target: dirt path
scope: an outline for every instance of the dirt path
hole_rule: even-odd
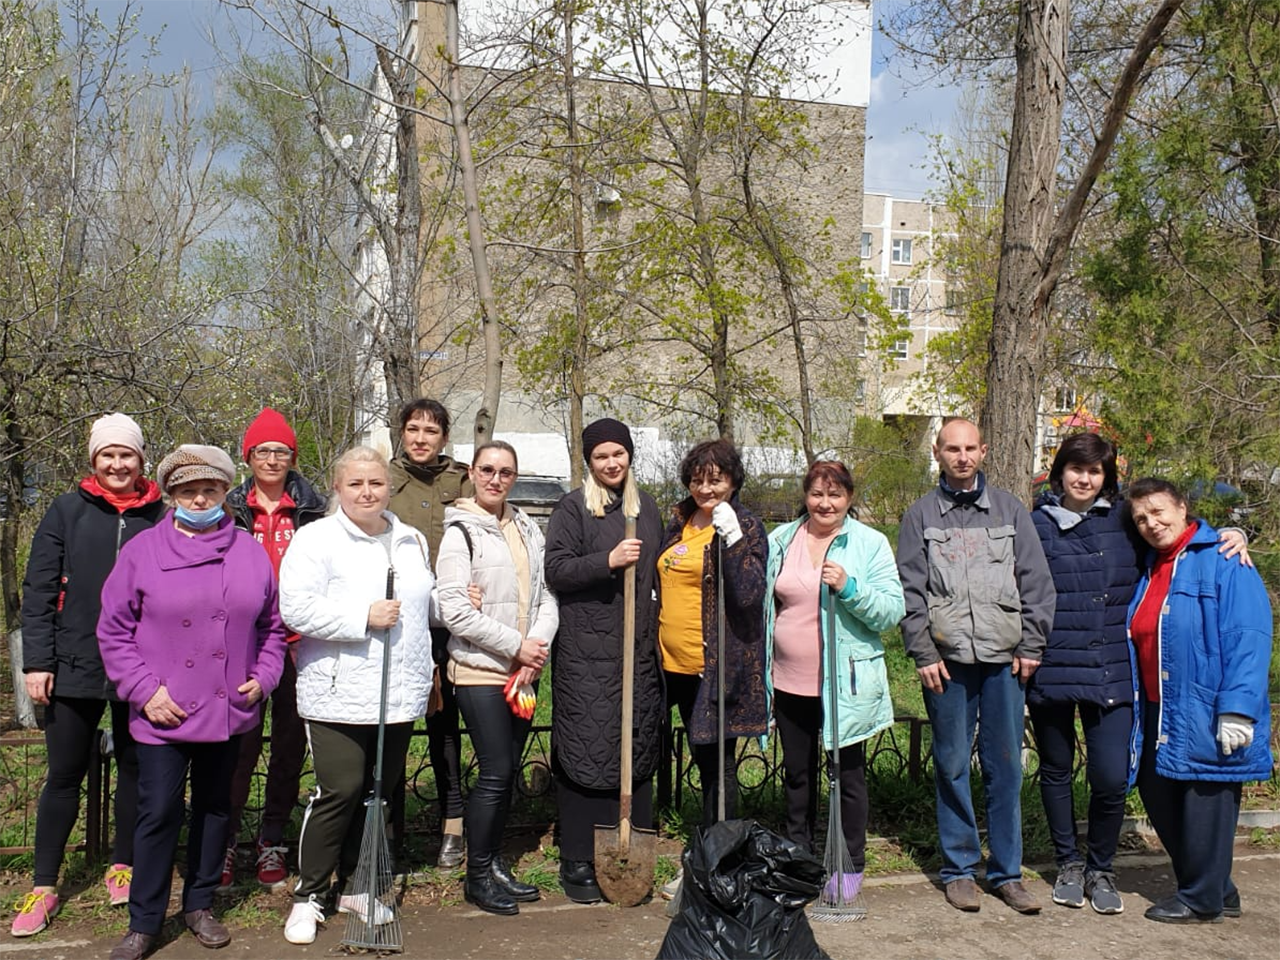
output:
[[[1028,884],[1049,904],[1040,916],[1022,917],[989,896],[978,914],[962,914],[947,906],[938,887],[919,874],[872,879],[868,885],[869,917],[860,923],[813,924],[817,939],[835,959],[914,960],[928,958],[1072,958],[1130,958],[1188,960],[1276,957],[1280,952],[1280,854],[1254,850],[1238,854],[1235,878],[1242,892],[1244,916],[1221,924],[1189,927],[1153,923],[1142,918],[1144,908],[1172,891],[1168,861],[1153,855],[1123,858],[1118,864],[1118,885],[1127,905],[1123,915],[1102,918],[1088,909],[1069,910],[1048,903],[1049,886],[1038,880]],[[517,918],[493,918],[465,905],[410,902],[404,911],[405,958],[508,958],[522,960],[633,958],[647,960],[656,956],[668,924],[660,901],[625,910],[606,905],[578,907],[557,894],[524,908]],[[316,958],[340,956],[343,921],[334,917],[314,944],[303,948],[284,943],[280,933],[288,895],[281,894],[276,915],[263,909],[252,928],[233,927],[233,944],[215,954],[200,949],[188,935],[177,936],[152,955],[158,960],[260,958]],[[118,913],[58,922],[43,936],[24,941],[5,938],[0,944],[0,959],[78,960],[105,956],[125,926]]]

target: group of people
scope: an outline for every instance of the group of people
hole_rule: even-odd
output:
[[[204,947],[225,946],[231,935],[212,912],[214,893],[234,882],[236,838],[270,700],[272,749],[255,852],[258,882],[276,890],[287,881],[285,830],[296,804],[304,753],[309,750],[316,780],[303,818],[286,940],[312,943],[336,873],[336,909],[378,924],[392,918],[385,905],[347,887],[356,869],[381,713],[385,716],[384,784],[401,781],[413,724],[424,715],[443,822],[438,864],[465,867],[464,899],[490,914],[514,915],[540,891],[515,877],[501,854],[503,832],[543,670],[551,665],[552,739],[563,891],[577,903],[604,898],[594,870],[594,827],[618,822],[626,570],[635,569],[631,822],[650,828],[664,714],[677,707],[702,784],[703,825],[737,815],[736,741],[777,731],[782,745],[787,838],[813,850],[822,760],[839,750],[838,798],[852,873],[830,878],[846,900],[859,893],[866,861],[866,742],[893,722],[882,634],[897,625],[918,671],[930,720],[945,899],[961,911],[979,910],[980,837],[969,784],[975,732],[987,803],[987,887],[1020,913],[1042,909],[1022,883],[1020,798],[1025,710],[1040,748],[1040,784],[1058,861],[1054,902],[1120,913],[1113,866],[1127,791],[1134,781],[1177,874],[1177,892],[1146,911],[1153,920],[1208,923],[1241,912],[1230,858],[1243,781],[1269,776],[1269,601],[1238,531],[1220,534],[1190,513],[1185,496],[1165,480],[1139,480],[1120,498],[1113,445],[1091,433],[1067,438],[1053,463],[1050,491],[1029,511],[1013,494],[986,486],[981,467],[987,448],[974,423],[948,421],[934,443],[940,482],[903,515],[896,558],[885,536],[853,518],[854,480],[845,464],[820,459],[806,471],[800,517],[771,531],[740,502],[745,470],[739,452],[724,439],[696,444],[679,465],[687,497],[664,516],[635,478],[633,436],[619,420],[599,419],[583,430],[584,483],[556,504],[545,533],[508,499],[519,472],[517,450],[501,440],[478,445],[467,468],[445,455],[451,419],[441,403],[419,398],[401,410],[396,458],[359,446],[338,458],[327,498],[296,472],[297,438],[284,417],[268,408],[247,428],[241,453],[251,476],[238,486],[232,458],[215,446],[180,445],[145,479],[142,430],[123,413],[97,419],[90,433],[88,478],[52,504],[34,537],[22,597],[26,689],[45,709],[49,772],[37,814],[34,886],[12,923],[15,937],[41,932],[58,912],[57,878],[101,716],[110,709],[117,767],[114,862],[104,879],[111,903],[128,904],[131,923],[112,960],[137,960],[152,950],[165,918],[180,828],[189,816],[182,903],[185,924]],[[1077,713],[1085,736],[1091,797],[1085,854],[1076,835],[1071,789]],[[466,722],[479,773],[463,799],[459,717]]]

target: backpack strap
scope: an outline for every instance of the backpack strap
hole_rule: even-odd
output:
[[[469,559],[474,559],[474,545],[470,534],[465,524],[454,522],[447,525],[448,528],[457,529],[462,535],[466,543],[468,552]]]

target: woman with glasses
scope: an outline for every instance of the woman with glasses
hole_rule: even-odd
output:
[[[448,675],[472,741],[479,768],[477,780],[468,795],[465,819],[469,839],[464,898],[486,912],[502,915],[518,914],[518,903],[539,899],[537,887],[517,881],[502,859],[501,844],[515,779],[532,719],[532,710],[520,702],[520,687],[535,689],[559,623],[556,598],[546,584],[543,569],[544,542],[541,532],[525,513],[506,502],[519,471],[515,449],[503,441],[491,441],[476,449],[470,471],[475,497],[458,499],[447,511],[437,566],[437,591],[441,618],[450,631]],[[471,602],[473,590],[482,596],[479,609]]]

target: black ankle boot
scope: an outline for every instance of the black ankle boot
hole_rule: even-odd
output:
[[[478,863],[473,851],[472,855],[468,860],[466,876],[464,883],[464,899],[484,911],[499,915],[516,915],[519,911],[517,903],[495,879],[488,860]]]
[[[491,865],[491,873],[494,880],[512,899],[518,902],[532,902],[540,899],[540,893],[537,887],[517,880],[500,856],[494,856]]]
[[[601,891],[597,882],[592,861],[562,860],[560,870],[560,881],[566,895],[570,900],[580,903],[596,903],[603,899]]]

